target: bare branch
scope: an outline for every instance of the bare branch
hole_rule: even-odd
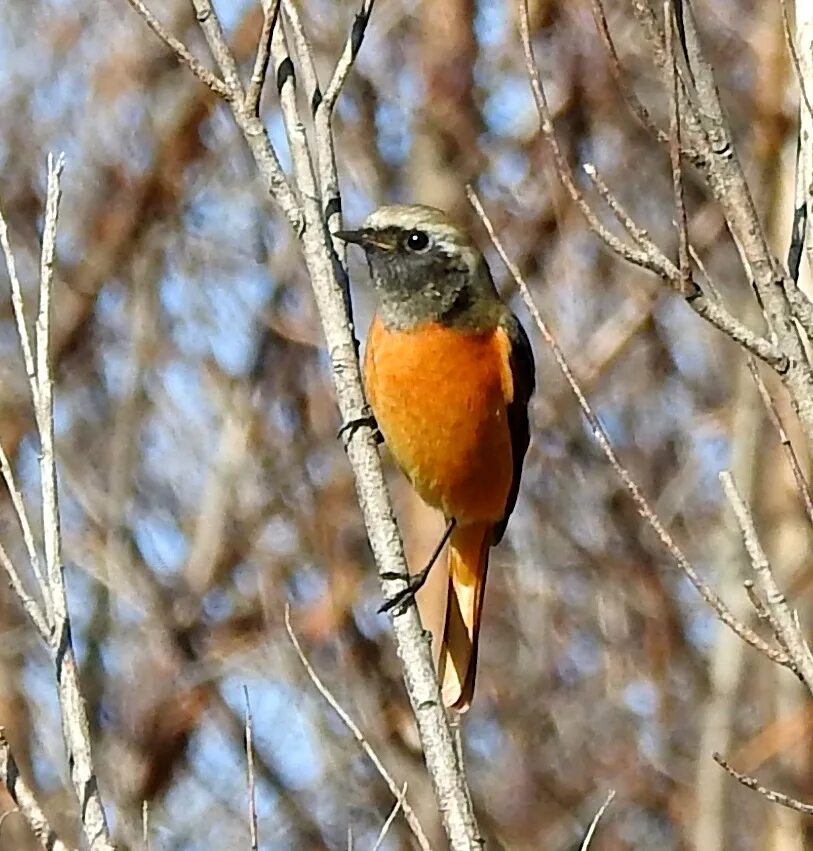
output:
[[[231,92],[224,82],[202,64],[181,41],[174,37],[152,13],[141,0],[128,0],[133,9],[138,13],[153,32],[199,80],[220,96],[227,99],[231,98]]]
[[[664,0],[665,39],[670,105],[670,123],[669,148],[676,216],[676,226],[678,237],[678,258],[679,278],[678,287],[685,296],[692,292],[691,272],[689,263],[687,221],[685,205],[681,159],[681,125],[678,75],[674,52],[673,33],[673,0]]]
[[[639,248],[630,246],[610,232],[601,222],[577,186],[571,169],[559,145],[548,103],[534,55],[530,34],[528,0],[521,0],[520,29],[526,66],[530,80],[534,99],[540,119],[540,127],[552,153],[555,169],[561,182],[586,219],[590,228],[610,249],[629,262],[651,271],[667,280],[673,277],[669,269],[671,262],[659,251],[646,251]]]
[[[718,753],[713,753],[714,760],[742,785],[759,793],[772,802],[807,815],[813,815],[813,805],[804,803],[782,793],[768,788],[761,785],[757,778],[742,773],[736,770]]]
[[[45,614],[37,601],[28,593],[20,576],[2,544],[0,544],[0,561],[7,575],[12,589],[37,630],[42,640],[47,643],[50,641],[50,628]]]
[[[244,91],[240,79],[236,61],[227,40],[219,19],[210,0],[192,0],[197,19],[200,25],[215,61],[220,69],[231,98],[238,99],[242,102],[244,98]]]
[[[369,19],[372,12],[375,0],[363,0],[361,8],[356,15],[342,53],[333,72],[322,101],[323,107],[328,113],[332,112],[336,101],[352,68],[363,41]]]
[[[408,784],[404,783],[400,794],[387,818],[383,824],[375,843],[373,847],[373,851],[379,851],[397,814],[401,808],[405,799]]]
[[[40,300],[35,332],[35,368],[29,375],[36,423],[40,441],[40,478],[45,569],[41,572],[24,504],[15,485],[6,453],[0,447],[0,463],[10,491],[45,605],[45,615],[32,605],[32,601],[16,580],[13,569],[10,578],[15,589],[22,591],[20,599],[41,635],[45,637],[56,673],[63,734],[74,790],[80,805],[83,829],[91,851],[112,851],[104,812],[92,762],[87,714],[79,686],[79,678],[73,649],[62,562],[53,419],[53,386],[49,358],[51,295],[60,194],[60,177],[64,164],[62,155],[56,159],[49,155],[48,160],[46,199],[40,267]],[[8,574],[10,561],[6,557],[3,561]],[[25,335],[21,332],[22,351]]]
[[[616,794],[615,790],[610,790],[603,803],[594,816],[583,841],[580,847],[580,851],[588,851],[599,822],[612,802]]]
[[[813,118],[813,107],[810,96],[807,90],[807,82],[806,77],[802,69],[800,60],[790,28],[787,6],[787,0],[780,0],[784,35],[786,43],[792,62],[799,86],[801,97],[810,117]]]
[[[770,341],[753,332],[725,308],[719,298],[709,300],[700,287],[690,280],[691,294],[685,298],[686,303],[701,317],[748,351],[781,374],[788,369],[788,360],[781,350]],[[602,178],[592,163],[587,163],[582,167],[601,197],[605,201],[616,218],[644,252],[658,254],[659,250],[646,231],[633,220]],[[664,280],[683,296],[682,279],[680,270],[664,257],[669,277]],[[712,291],[716,293],[716,288],[699,261],[695,258]],[[690,255],[692,250],[688,245]]]
[[[790,466],[811,527],[813,527],[813,498],[811,494],[809,485],[805,478],[803,471],[789,436],[784,428],[777,408],[759,372],[757,365],[752,358],[748,358],[748,367],[756,385],[770,422],[777,432],[781,446]]]
[[[142,842],[144,851],[150,851],[151,847],[150,834],[150,812],[149,801],[145,800],[142,803]]]
[[[610,31],[604,8],[601,0],[591,0],[591,6],[595,24],[610,57],[610,68],[616,83],[627,101],[630,108],[641,124],[662,143],[667,144],[670,137],[656,125],[647,109],[624,80],[621,64]]]
[[[59,839],[51,827],[44,813],[38,803],[32,791],[22,778],[11,751],[3,729],[0,726],[0,781],[6,789],[42,846],[47,851],[69,851],[69,847]]]
[[[701,579],[694,568],[663,525],[627,469],[623,465],[618,458],[607,434],[583,393],[558,343],[542,318],[527,285],[518,268],[508,256],[497,235],[476,194],[469,187],[467,195],[486,228],[492,241],[513,279],[543,338],[552,351],[557,365],[574,393],[600,447],[630,495],[640,516],[645,520],[669,552],[674,560],[703,598],[715,611],[719,619],[750,645],[777,663],[793,669],[793,663],[786,653],[768,644],[734,616],[717,594]]]
[[[290,617],[290,606],[286,604],[284,612],[285,627],[296,653],[313,684],[328,704],[337,714],[343,723],[352,734],[362,749],[371,761],[397,801],[400,800],[404,816],[418,843],[423,851],[431,851],[431,845],[413,809],[406,799],[405,792],[400,789],[375,752],[359,728],[324,684],[306,657],[291,624]]]
[[[259,117],[260,100],[267,74],[270,57],[271,36],[278,20],[280,5],[280,0],[271,0],[270,4],[264,7],[264,17],[251,77],[246,92],[244,104],[244,109],[255,117]]]
[[[813,655],[798,627],[798,624],[784,596],[777,586],[770,564],[761,544],[750,512],[738,491],[730,472],[722,471],[719,477],[725,494],[733,510],[742,534],[744,545],[756,577],[756,581],[765,598],[767,612],[776,637],[786,649],[809,691],[813,694]]]
[[[321,89],[318,78],[312,49],[296,4],[290,0],[282,0],[285,16],[290,26],[294,47],[305,85],[307,101],[314,116],[319,107],[322,99]]]
[[[252,851],[258,851],[259,846],[258,839],[258,830],[256,806],[255,785],[253,729],[253,722],[247,686],[243,686],[245,709],[245,749],[247,761],[247,779],[249,814],[250,842]]]

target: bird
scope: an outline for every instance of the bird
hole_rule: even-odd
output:
[[[528,406],[535,387],[535,366],[531,344],[521,324],[498,294],[486,262],[471,236],[438,208],[421,205],[387,205],[372,212],[357,230],[339,230],[334,236],[364,249],[378,303],[368,332],[363,367],[365,393],[377,427],[394,460],[424,502],[443,513],[447,523],[445,536],[423,573],[423,580],[447,537],[448,595],[437,666],[443,705],[460,713],[467,711],[473,699],[480,629],[490,549],[501,541],[517,499],[523,464],[530,438]]]

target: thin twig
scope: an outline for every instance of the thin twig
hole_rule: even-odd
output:
[[[341,55],[337,63],[323,97],[323,107],[327,112],[331,112],[347,78],[352,68],[365,35],[366,28],[372,12],[375,0],[363,0],[361,8],[355,18]]]
[[[766,624],[770,625],[770,617],[761,598],[756,591],[753,579],[747,579],[743,581],[744,589],[752,605],[759,620]]]
[[[231,93],[225,83],[199,61],[182,42],[172,35],[144,4],[141,0],[128,0],[133,9],[141,16],[153,32],[177,57],[181,62],[187,66],[194,76],[207,86],[214,92],[227,100],[231,98]]]
[[[712,758],[735,779],[746,787],[759,793],[772,802],[807,815],[813,815],[813,805],[804,803],[782,793],[763,786],[757,778],[742,773],[733,768],[719,753],[714,753]]]
[[[144,851],[150,851],[151,847],[150,832],[150,810],[149,801],[145,799],[142,803],[142,844]]]
[[[35,399],[35,419],[40,442],[40,482],[45,563],[43,593],[49,626],[48,647],[55,670],[63,736],[74,791],[79,802],[83,831],[91,851],[112,851],[107,824],[92,760],[87,712],[79,684],[79,676],[71,636],[71,626],[61,556],[61,539],[54,440],[53,387],[49,353],[53,267],[60,198],[60,178],[65,158],[49,156],[41,258],[40,301],[36,323],[35,342],[36,374],[31,394]]]
[[[615,252],[629,262],[651,271],[665,279],[670,279],[673,275],[669,268],[672,264],[661,252],[644,251],[636,247],[632,247],[617,237],[603,225],[577,186],[571,169],[560,147],[553,123],[552,117],[533,51],[530,32],[528,0],[520,0],[520,29],[526,66],[540,122],[541,131],[549,146],[557,174],[561,182],[586,219],[590,228]]]
[[[670,125],[669,144],[670,164],[672,173],[673,193],[676,212],[676,225],[678,237],[678,251],[679,287],[684,295],[690,294],[692,287],[688,248],[688,232],[681,161],[681,124],[679,100],[678,75],[674,52],[673,31],[673,0],[664,0],[665,43],[670,104]]]
[[[387,818],[383,824],[372,850],[373,851],[379,851],[398,812],[401,808],[406,795],[407,787],[407,783],[404,783],[400,794]]]
[[[324,684],[306,657],[291,624],[290,617],[290,606],[286,604],[284,611],[284,621],[286,630],[298,657],[313,684],[328,704],[338,715],[341,720],[354,737],[387,785],[396,800],[401,799],[401,806],[404,816],[420,847],[425,851],[430,851],[431,845],[414,811],[408,801],[363,734],[360,729]]]
[[[25,316],[25,311],[21,285],[16,268],[16,263],[14,254],[10,244],[7,224],[1,210],[0,212],[0,239],[11,286],[11,301],[18,335],[23,355],[23,361],[29,386],[34,394],[36,391],[36,367],[33,356],[30,334]],[[36,405],[36,394],[33,400]]]
[[[720,620],[750,645],[777,663],[793,669],[793,663],[786,653],[770,645],[734,616],[717,594],[700,577],[690,562],[666,529],[629,472],[620,461],[605,430],[583,393],[558,343],[542,318],[526,283],[517,266],[508,256],[476,194],[469,186],[467,190],[470,200],[513,279],[542,336],[552,351],[558,367],[577,399],[579,405],[601,449],[630,495],[640,516],[645,520],[702,597],[716,612]]]
[[[756,580],[765,598],[767,612],[776,637],[786,649],[809,691],[813,694],[813,656],[800,630],[784,595],[778,588],[770,564],[759,539],[751,513],[738,491],[730,472],[724,470],[719,476],[725,495],[731,506],[742,534],[743,542],[754,572]]]
[[[6,573],[12,588],[43,641],[47,643],[50,641],[50,628],[45,614],[37,601],[28,593],[20,576],[2,544],[0,544],[0,561]]]
[[[198,21],[214,58],[223,75],[226,87],[229,93],[229,99],[236,99],[243,103],[244,97],[244,92],[237,67],[237,63],[226,38],[223,28],[210,0],[191,0]]]
[[[306,97],[313,116],[321,103],[322,95],[312,49],[296,4],[290,0],[282,0],[285,16],[288,22],[293,39],[293,43],[301,72],[305,85]]]
[[[776,406],[759,372],[757,365],[750,356],[747,361],[747,365],[755,383],[769,419],[771,423],[777,432],[780,443],[790,466],[809,521],[813,528],[813,500],[808,482],[806,480],[799,461],[789,436],[784,427]]]
[[[583,841],[580,847],[580,851],[588,851],[599,822],[615,797],[615,790],[610,790],[605,800],[594,816]]]
[[[245,94],[244,109],[258,118],[261,97],[267,74],[270,56],[271,37],[278,20],[280,5],[280,0],[270,0],[269,5],[264,7],[264,16],[251,77]]]
[[[669,143],[669,136],[656,125],[649,112],[637,96],[625,82],[621,65],[609,28],[605,10],[600,0],[590,0],[595,24],[610,57],[610,66],[613,77],[624,96],[630,108],[642,125],[662,143]]]
[[[245,748],[247,763],[247,780],[250,838],[251,851],[258,851],[258,826],[257,822],[255,776],[254,765],[253,720],[247,687],[243,686],[245,709]]]
[[[22,778],[11,751],[3,729],[0,726],[0,781],[6,789],[36,837],[46,851],[69,851],[69,847],[59,839],[51,827],[43,811],[39,805],[32,791]]]
[[[597,170],[593,163],[585,162],[582,167],[593,185],[615,216],[618,221],[642,249],[646,250],[652,243],[651,239],[647,230],[636,223],[611,191]]]
[[[49,602],[49,590],[36,544],[22,493],[17,484],[10,461],[2,445],[0,445],[0,470],[9,493],[14,511],[20,525],[24,543],[31,567],[46,604],[46,616],[50,609]],[[33,373],[32,384],[32,394],[37,386],[36,373]]]
[[[786,42],[800,89],[801,96],[811,118],[813,118],[813,106],[807,90],[805,75],[802,70],[799,57],[790,27],[789,18],[787,10],[787,0],[780,0],[784,34]]]

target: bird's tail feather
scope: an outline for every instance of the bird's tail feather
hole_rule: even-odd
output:
[[[477,659],[478,640],[492,532],[492,524],[480,523],[455,528],[450,538],[448,550],[448,564],[449,584],[444,632],[438,662],[438,670],[444,705],[459,712],[466,712],[473,698]]]

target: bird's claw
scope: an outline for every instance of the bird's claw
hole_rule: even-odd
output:
[[[427,577],[421,573],[408,579],[407,586],[397,593],[390,599],[385,601],[377,610],[381,614],[391,611],[394,616],[402,615],[415,600],[415,596],[417,592],[423,585]],[[394,576],[383,575],[383,578],[403,578],[399,573]]]
[[[347,420],[339,429],[337,433],[337,438],[342,439],[346,435],[348,441],[358,429],[366,426],[372,429],[374,439],[377,444],[383,443],[383,436],[379,430],[375,416],[371,414],[365,414],[365,415]]]

